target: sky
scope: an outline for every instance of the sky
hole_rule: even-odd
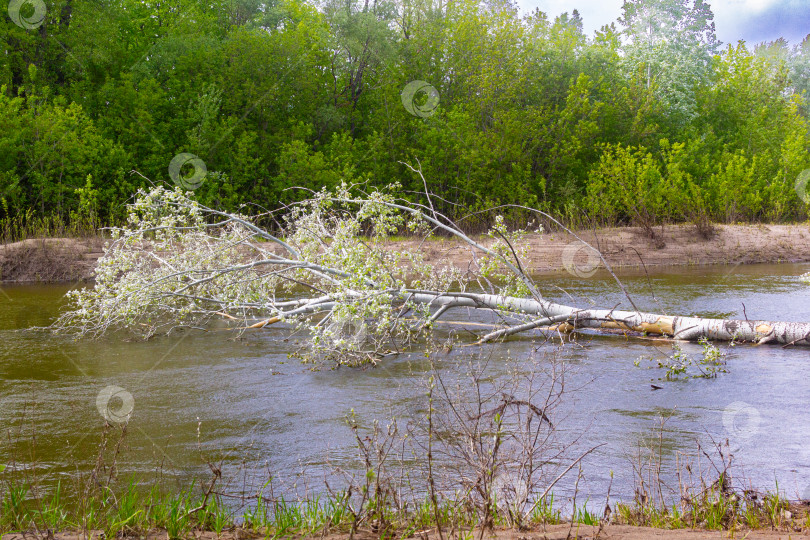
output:
[[[725,44],[734,43],[742,39],[751,44],[783,37],[792,43],[800,43],[810,32],[810,0],[707,0],[714,13],[717,37]],[[620,16],[623,0],[517,0],[522,12],[526,13],[537,8],[546,13],[551,19],[563,12],[578,9],[583,19],[585,31],[590,35],[603,25],[615,21]]]

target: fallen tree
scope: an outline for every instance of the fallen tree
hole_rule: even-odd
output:
[[[496,327],[480,337],[478,344],[537,329],[567,332],[581,329],[616,330],[693,341],[701,339],[810,346],[810,323],[711,319],[662,315],[638,311],[627,294],[631,309],[583,309],[547,301],[524,269],[525,251],[519,241],[525,231],[508,231],[499,217],[490,233],[493,240],[487,246],[464,234],[458,226],[428,206],[399,201],[391,194],[379,191],[357,197],[345,185],[335,193],[321,192],[304,202],[288,207],[282,217],[267,212],[257,217],[274,220],[280,233],[272,234],[246,215],[227,213],[201,205],[179,190],[156,189],[140,193],[130,208],[128,225],[112,230],[112,241],[97,264],[95,288],[71,291],[71,309],[56,322],[55,329],[93,338],[112,330],[125,329],[145,337],[183,327],[208,328],[213,319],[237,320],[239,329],[264,327],[282,321],[307,332],[308,356],[330,357],[341,363],[356,363],[395,353],[430,329],[455,308],[479,309],[498,316]],[[397,250],[388,248],[390,235],[406,229],[425,236],[440,231],[469,244],[472,263],[465,272],[451,266],[437,268],[425,262],[419,250]]]

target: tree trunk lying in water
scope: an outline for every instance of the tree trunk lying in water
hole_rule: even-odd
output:
[[[376,192],[359,199],[343,188],[335,194],[320,192],[309,200],[289,208],[279,235],[271,234],[244,216],[226,213],[200,205],[185,193],[157,188],[148,193],[142,191],[130,209],[130,225],[113,231],[114,240],[98,263],[95,288],[70,292],[74,307],[57,321],[56,329],[94,337],[120,327],[146,336],[183,327],[203,328],[214,319],[241,320],[241,329],[262,327],[275,322],[286,322],[306,332],[310,355],[335,357],[342,364],[382,357],[424,334],[452,308],[483,309],[500,317],[501,327],[480,337],[479,344],[539,328],[567,331],[578,329],[609,330],[661,335],[693,342],[700,339],[810,346],[810,323],[711,319],[642,313],[598,251],[582,242],[612,275],[633,309],[581,309],[544,300],[533,279],[524,271],[527,248],[520,243],[521,232],[508,232],[499,218],[490,233],[493,241],[486,246],[463,233],[457,225],[428,206],[394,200],[393,196]],[[464,273],[453,266],[438,269],[425,261],[420,249],[389,249],[389,234],[405,229],[428,235],[440,230],[469,245],[472,263]]]
[[[415,296],[412,300],[440,307],[456,307],[479,308],[524,313],[542,317],[533,321],[494,332],[483,337],[481,341],[487,341],[539,327],[550,327],[556,330],[569,331],[580,328],[601,329],[614,329],[667,336],[686,341],[696,341],[701,338],[724,341],[753,342],[758,344],[773,343],[789,345],[810,345],[810,323],[734,320],[662,315],[633,311],[594,309],[580,309],[550,302],[523,298],[507,297],[484,294],[445,295],[438,297],[424,294]]]

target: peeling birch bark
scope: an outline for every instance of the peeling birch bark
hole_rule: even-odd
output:
[[[528,314],[547,319],[560,320],[557,327],[568,329],[616,329],[648,334],[662,335],[685,341],[696,341],[702,338],[714,341],[731,341],[761,344],[770,343],[789,345],[810,346],[810,323],[732,320],[662,315],[642,312],[592,309],[581,310],[574,307],[531,299],[467,293],[463,296],[447,295],[433,296],[422,293],[413,295],[412,300],[434,306],[453,307],[482,308],[496,311]],[[498,335],[483,341],[488,341],[502,336]]]

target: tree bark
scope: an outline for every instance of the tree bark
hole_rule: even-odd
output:
[[[416,293],[411,297],[412,301],[445,308],[457,307],[480,308],[536,315],[549,321],[554,329],[571,330],[583,328],[600,329],[616,329],[649,334],[661,335],[687,341],[696,341],[702,338],[721,341],[751,342],[759,344],[772,343],[810,346],[810,323],[717,319],[677,316],[668,316],[643,312],[597,309],[582,309],[546,301],[484,294],[443,295],[437,296],[424,293]],[[490,341],[500,335],[485,340]]]

